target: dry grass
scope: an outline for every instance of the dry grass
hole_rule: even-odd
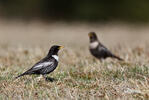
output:
[[[56,24],[52,25],[42,24],[18,24],[12,25],[12,23],[5,23],[3,22],[0,33],[1,42],[0,49],[1,47],[0,60],[0,99],[8,99],[12,100],[29,99],[39,99],[44,100],[42,99],[59,100],[57,99],[78,100],[86,99],[95,100],[101,99],[104,100],[113,100],[117,99],[121,100],[144,99],[149,99],[149,45],[146,36],[149,36],[145,32],[149,32],[147,28],[143,27],[140,28],[132,26],[130,28],[124,25],[117,25],[113,26],[107,25],[99,25],[100,29],[97,25],[92,26],[82,25],[70,25]],[[48,82],[43,79],[37,80],[38,76],[34,75],[30,76],[25,76],[17,80],[14,80],[14,77],[23,72],[32,66],[35,62],[39,60],[46,55],[50,46],[55,43],[60,44],[65,46],[65,49],[59,53],[60,59],[59,65],[55,71],[48,75],[58,80],[52,82]],[[116,60],[110,59],[105,60],[104,62],[100,62],[92,57],[88,51],[88,40],[86,35],[88,31],[92,30],[99,31],[100,30],[104,33],[108,33],[108,28],[111,34],[102,34],[104,42],[109,46],[114,53],[120,56],[125,59],[125,62],[120,62]],[[137,34],[141,32],[144,34]],[[74,34],[76,33],[83,33],[81,34]],[[11,32],[13,35],[10,36]],[[145,39],[143,40],[140,42],[141,39]],[[43,34],[38,34],[41,32]],[[135,33],[128,34],[132,32]],[[108,39],[111,37],[113,39]],[[54,42],[49,42],[49,40]],[[25,34],[23,33],[28,32]],[[135,43],[128,43],[133,42]]]

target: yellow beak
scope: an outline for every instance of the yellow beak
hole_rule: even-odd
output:
[[[60,46],[59,49],[65,48],[64,47],[64,46]]]
[[[89,33],[88,36],[91,37],[92,35],[92,33]]]

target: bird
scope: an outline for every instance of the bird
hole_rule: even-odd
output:
[[[123,61],[123,59],[115,55],[109,50],[99,41],[97,36],[95,32],[89,32],[88,34],[90,42],[89,47],[90,53],[95,57],[100,60],[101,60],[105,59],[109,57],[119,59],[117,60]]]
[[[50,49],[46,57],[45,57],[38,62],[34,65],[31,67],[33,68],[31,68],[22,74],[16,77],[16,79],[22,76],[26,75],[30,75],[34,74],[41,75],[45,78],[46,78],[46,75],[54,71],[58,65],[59,59],[58,55],[58,51],[63,48],[63,46],[53,45]]]

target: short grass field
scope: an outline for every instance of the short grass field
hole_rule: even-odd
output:
[[[0,100],[148,100],[149,98],[149,25],[135,25],[116,23],[91,24],[87,23],[54,23],[43,23],[35,21],[31,22],[15,22],[1,21],[0,26]],[[59,60],[59,65],[55,71],[47,76],[56,79],[52,82],[42,79],[39,80],[38,75],[24,76],[16,80],[14,78],[25,71],[30,68],[38,61],[46,55],[49,49],[53,44],[63,45],[65,48],[59,52],[60,62]],[[126,61],[117,61],[117,60],[108,58],[102,62],[99,61],[90,55],[88,48],[89,42],[87,33],[94,30],[97,34],[101,42],[105,44],[113,53],[119,56]]]

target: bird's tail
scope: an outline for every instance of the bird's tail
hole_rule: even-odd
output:
[[[26,75],[26,73],[22,73],[24,74],[21,74],[18,76],[14,78],[16,79],[22,76]]]
[[[121,61],[125,61],[123,59],[117,56],[113,55],[112,56],[112,57],[117,59]]]

